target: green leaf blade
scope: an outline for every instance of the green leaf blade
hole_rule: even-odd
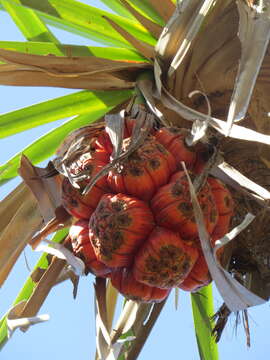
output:
[[[212,286],[211,284],[201,289],[198,293],[191,294],[191,298],[193,315],[196,338],[199,352],[201,360],[218,360],[218,347],[214,340],[212,336],[212,331],[214,324],[210,318],[214,315],[214,310],[212,290]]]
[[[145,17],[162,26],[166,25],[165,24],[163,20],[159,15],[153,8],[149,3],[147,0],[127,0],[137,11]],[[123,16],[124,16],[125,12],[127,12],[126,8],[123,6],[119,0],[101,0],[101,1],[114,11],[119,14]]]
[[[131,13],[121,4],[119,0],[101,0],[103,3],[117,14],[124,17],[128,18],[132,20],[136,20],[135,19]]]
[[[1,3],[4,8],[9,14],[17,26],[28,41],[39,41],[43,42],[44,41],[56,43],[60,43],[57,39],[40,18],[33,10],[18,6],[15,2],[13,3],[5,0],[1,0]]]
[[[129,1],[137,11],[141,12],[140,13],[154,22],[155,22],[161,26],[165,26],[165,24],[163,20],[160,16],[153,8],[149,3],[148,0],[129,0]]]
[[[112,14],[88,5],[72,0],[49,0],[45,1],[35,0],[18,0],[21,5],[36,11],[46,23],[82,36],[88,37],[96,41],[102,42],[106,45],[118,46],[128,48],[133,48],[118,32],[113,29],[103,17],[106,16],[110,18],[133,35],[135,37],[151,45],[155,45],[156,39],[142,26],[138,22],[130,20],[120,16]],[[13,3],[13,0],[5,0],[8,2]]]
[[[82,91],[60,97],[27,107],[4,114],[0,116],[0,138],[7,137],[21,132],[53,121],[87,113],[98,103],[100,103],[106,107],[112,106],[118,104],[122,99],[126,99],[125,91],[121,90],[112,92],[108,91]],[[131,92],[127,91],[128,96],[128,98]]]
[[[51,42],[27,42],[5,41],[0,41],[0,49],[10,50],[37,55],[49,55],[63,56],[80,57],[93,56],[106,59],[120,61],[127,61],[142,62],[147,63],[150,62],[137,52],[135,50],[122,48],[108,47],[83,46],[79,45],[65,44],[55,44]]]
[[[63,140],[70,132],[78,128],[89,124],[97,120],[103,116],[117,105],[125,101],[132,96],[133,91],[129,90],[130,91],[124,91],[102,92],[95,92],[90,100],[88,96],[87,110],[85,110],[86,105],[82,104],[82,115],[78,116],[73,119],[69,120],[64,124],[49,132],[35,141],[10,159],[0,167],[0,185],[2,185],[16,176],[17,176],[17,172],[20,162],[21,154],[24,153],[32,162],[36,164],[46,159],[52,155]]]

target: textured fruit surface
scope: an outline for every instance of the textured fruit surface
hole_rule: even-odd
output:
[[[209,176],[208,181],[210,185],[213,196],[217,205],[218,210],[220,215],[224,216],[225,215],[231,214],[233,211],[233,207],[234,207],[232,198],[226,187],[224,186],[220,180],[210,177]]]
[[[101,144],[95,142],[96,147],[95,149],[81,155],[73,162],[69,168],[70,176],[76,180],[77,188],[73,187],[68,178],[64,179],[62,187],[62,201],[63,205],[70,214],[77,218],[88,219],[96,207],[100,199],[109,189],[105,178],[99,179],[90,191],[86,195],[82,195],[83,191],[92,178],[102,170],[105,165],[109,162],[109,154]],[[102,136],[103,141],[105,143],[104,136]]]
[[[81,227],[80,231],[73,228],[72,236],[74,252],[83,258],[91,271],[100,276],[110,276],[113,285],[128,298],[140,301],[161,301],[166,297],[172,287],[178,287],[184,290],[194,292],[212,281],[203,255],[192,205],[187,177],[181,162],[185,163],[192,181],[204,168],[209,150],[203,143],[189,148],[185,140],[188,134],[186,129],[164,128],[152,129],[142,144],[127,157],[116,164],[113,162],[111,168],[104,172],[89,192],[83,196],[83,191],[89,183],[112,159],[113,147],[108,134],[103,130],[90,142],[86,152],[81,152],[69,165],[70,176],[80,188],[74,188],[67,177],[63,182],[63,204],[74,217],[86,219],[76,225]],[[196,195],[203,213],[205,223],[213,247],[216,240],[228,232],[233,214],[233,200],[228,189],[217,179],[208,177]],[[123,129],[124,138],[122,146],[123,152],[129,148],[136,120],[126,118]]]
[[[149,137],[142,146],[131,155],[120,170],[111,170],[108,176],[108,183],[113,191],[132,195],[144,200],[149,200],[159,187],[167,182],[170,174],[174,172],[176,168],[175,160],[171,153],[166,150],[163,145],[159,144],[153,137]],[[126,145],[129,140],[126,138]]]
[[[163,127],[155,134],[157,141],[161,143],[174,157],[177,163],[179,169],[182,169],[181,161],[184,161],[187,167],[191,168],[195,162],[196,158],[196,154],[192,147],[187,147],[185,141],[185,137],[188,135],[188,131],[185,129],[180,129],[175,127],[171,127],[167,128]]]
[[[85,204],[84,198],[81,193],[77,188],[73,187],[68,178],[64,178],[62,184],[62,203],[65,208],[70,214],[76,218],[81,219],[89,219],[94,210],[93,207],[88,206],[86,202]]]
[[[189,192],[189,187],[186,175],[183,171],[175,173],[168,184],[160,188],[151,201],[151,207],[155,216],[156,223],[161,226],[177,231],[183,239],[194,239],[198,237],[198,232]],[[211,235],[211,233],[216,225],[218,219],[218,215],[215,202],[209,185],[206,183],[197,195],[198,200],[202,209],[207,230]]]
[[[95,253],[90,241],[89,236],[89,226],[88,221],[82,219],[79,220],[70,227],[69,234],[74,254],[79,257],[83,260],[86,266],[87,271],[89,271],[98,276],[103,276],[111,272],[111,269],[101,262],[97,260]]]
[[[195,292],[197,291],[204,286],[208,285],[211,281],[212,279],[208,269],[208,267],[204,257],[202,253],[201,252],[195,264],[190,272],[183,282],[179,285],[179,288],[186,291]]]
[[[152,230],[154,226],[154,220],[149,206],[144,202],[136,198],[121,194],[114,195],[107,194],[102,197],[96,210],[90,218],[90,239],[98,259],[110,267],[126,266],[130,265],[133,260],[134,253]]]
[[[111,281],[113,286],[121,293],[127,298],[135,301],[150,302],[160,302],[166,298],[171,290],[166,289],[162,289],[144,284],[136,281],[133,275],[131,270],[128,268],[119,268],[113,270],[110,275]]]
[[[191,270],[198,257],[198,253],[197,249],[185,244],[177,233],[167,229],[159,227],[156,227],[149,236],[148,240],[144,243],[135,257],[134,270],[134,276],[136,280],[146,284],[163,288],[170,288],[179,285],[185,278]]]
[[[216,204],[217,204],[218,216],[218,220],[216,225],[212,233],[212,241],[213,245],[216,240],[221,238],[228,232],[230,228],[230,224],[234,209],[234,203],[232,197],[230,193],[222,182],[215,178],[209,177],[208,182],[210,185],[213,196]]]

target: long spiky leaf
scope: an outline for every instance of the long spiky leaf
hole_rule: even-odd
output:
[[[153,7],[148,0],[128,0],[129,4],[137,11],[143,16],[160,25],[160,26],[164,26],[165,24],[162,18],[158,13]],[[101,0],[101,1],[114,11],[119,14],[120,14],[125,17],[124,13],[128,10],[125,9],[121,3],[121,0]],[[129,18],[130,16],[130,11],[129,13]]]
[[[0,48],[2,49],[16,51],[30,54],[41,55],[51,55],[71,57],[95,57],[112,60],[118,61],[135,62],[139,62],[146,63],[149,61],[140,54],[134,50],[130,49],[110,47],[106,47],[84,46],[69,44],[55,44],[51,42],[34,42],[0,41]]]
[[[196,336],[196,338],[201,360],[205,360],[209,359],[214,360],[218,360],[218,349],[213,337],[212,338],[213,322],[212,317],[214,313],[213,297],[212,292],[212,286],[210,285],[205,287],[195,294],[191,294],[191,298],[193,314],[194,325]]]
[[[98,93],[81,92],[86,96],[83,102],[79,106],[77,110],[71,106],[66,111],[73,111],[74,115],[79,112],[83,114],[71,120],[69,120],[64,124],[49,132],[28,146],[1,166],[0,167],[0,185],[11,179],[17,175],[17,170],[20,162],[21,152],[28,156],[34,164],[44,160],[53,154],[65,137],[72,131],[80,127],[91,123],[103,116],[115,106],[123,102],[132,96],[132,91],[121,91],[119,92],[113,92],[113,97],[110,92],[102,93]],[[69,115],[64,115],[64,117],[71,116]],[[38,113],[36,115],[38,118]]]
[[[18,0],[21,6],[37,11],[37,14],[44,20],[46,24],[52,25],[63,29],[92,39],[108,45],[114,45],[127,48],[131,48],[130,44],[123,39],[116,31],[112,30],[103,18],[103,16],[109,17],[133,35],[142,41],[154,45],[156,41],[141,25],[136,22],[117,15],[111,14],[103,10],[72,0],[48,0],[45,2],[37,0]],[[7,2],[14,3],[14,0],[6,0]]]
[[[131,96],[131,91],[99,92],[80,91],[72,94],[60,97],[27,107],[4,114],[0,116],[0,137],[7,137],[43,124],[77,115],[89,114],[90,117],[91,112],[100,105],[104,108],[117,105]]]
[[[13,0],[14,4],[5,0],[1,0],[1,4],[3,7],[10,15],[17,26],[28,41],[42,41],[40,42],[46,41],[55,43],[59,43],[58,39],[57,39],[45,24],[35,12],[35,11],[16,5],[21,3],[17,0]]]

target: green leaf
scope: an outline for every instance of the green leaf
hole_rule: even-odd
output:
[[[13,3],[9,2],[5,0],[1,0],[1,3],[4,8],[9,14],[12,18],[15,23],[27,40],[32,41],[44,41],[56,43],[60,43],[57,39],[47,27],[44,23],[34,11],[30,9],[24,8]],[[16,0],[16,4],[20,1]]]
[[[33,292],[33,291],[35,287],[35,283],[32,279],[31,274],[27,279],[24,284],[22,288],[19,292],[16,298],[12,304],[12,306],[14,306],[20,302],[24,300],[28,300]],[[7,333],[6,314],[5,314],[0,321],[0,349],[4,346],[8,339],[7,337]],[[47,269],[49,264],[48,261],[47,257],[47,253],[44,253],[40,258],[34,267],[32,272],[39,268],[43,269]],[[67,235],[68,231],[67,229],[62,229],[56,233],[52,239],[53,242],[57,242],[58,243]]]
[[[63,44],[56,44],[49,42],[26,42],[4,41],[0,41],[0,47],[1,49],[18,51],[38,55],[47,55],[49,54],[59,56],[70,56],[74,57],[91,56],[113,60],[133,61],[144,62],[149,62],[144,57],[134,50],[130,49],[110,47],[98,47]]]
[[[91,112],[91,110],[100,105],[105,108],[116,105],[128,97],[130,97],[130,91],[126,91],[122,90],[118,91],[94,91],[92,92],[85,90],[53,99],[4,114],[0,116],[0,138],[4,138],[29,129],[57,120],[67,118],[72,116],[85,114]]]
[[[138,39],[154,46],[157,40],[142,26],[138,22],[130,20],[120,16],[109,13],[103,10],[98,9],[89,5],[83,4],[73,0],[18,0],[21,5],[37,11],[37,12],[47,24],[55,26],[60,28],[92,39],[106,44],[128,48],[133,48],[118,32],[113,29],[103,17],[106,16],[110,18]],[[11,3],[13,3],[13,0],[5,0]]]
[[[163,20],[159,15],[148,2],[147,0],[128,0],[129,3],[139,12],[144,16],[157,23],[162,26],[164,26],[165,25]],[[124,16],[124,11],[127,11],[124,7],[119,0],[100,0],[114,11]]]
[[[133,5],[133,7],[143,15],[147,17],[154,22],[155,22],[162,26],[165,26],[165,22],[164,21],[160,16],[153,8],[149,3],[148,0],[128,0],[131,5]]]
[[[101,0],[103,3],[117,14],[130,19],[132,20],[136,20],[135,19],[131,13],[121,4],[119,0]]]
[[[214,310],[212,290],[212,286],[211,284],[197,292],[198,293],[191,294],[191,298],[193,314],[194,323],[198,348],[201,360],[218,360],[218,348],[211,334],[213,328],[214,322],[209,318],[214,315]]]
[[[52,155],[63,140],[69,133],[75,129],[93,122],[103,116],[114,107],[131,97],[133,91],[129,90],[130,91],[99,92],[93,93],[91,98],[88,97],[88,101],[84,104],[80,104],[81,108],[80,111],[85,115],[78,116],[68,121],[62,125],[44,135],[17,154],[0,167],[0,185],[2,185],[17,175],[17,170],[19,166],[21,155],[23,152],[35,164],[40,162]],[[73,104],[69,107],[73,110]],[[76,115],[76,110],[72,112]]]

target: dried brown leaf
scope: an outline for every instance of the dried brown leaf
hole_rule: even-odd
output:
[[[213,250],[210,244],[210,237],[206,229],[202,212],[193,186],[187,171],[186,170],[184,162],[183,165],[188,179],[191,198],[194,213],[198,229],[202,249],[211,275],[225,303],[231,311],[237,311],[246,309],[247,307],[261,304],[265,302],[265,300],[251,292],[236,280],[225,270],[222,267],[216,260]],[[251,217],[230,232],[228,239],[231,239],[235,236],[247,226],[254,217]],[[228,233],[221,242],[226,241]],[[218,244],[219,239],[216,243]]]
[[[270,97],[270,48],[268,45],[268,49],[258,77],[251,101],[248,111],[249,115],[251,116],[252,120],[255,125],[257,130],[265,134],[270,135],[269,107]],[[268,146],[264,145],[259,145],[259,155],[262,161],[270,168],[270,154]]]
[[[179,304],[179,288],[176,287],[175,290],[175,298],[174,300],[175,310],[178,310]]]
[[[77,295],[78,288],[79,282],[79,276],[78,276],[67,266],[65,266],[63,270],[62,270],[55,283],[55,285],[61,284],[63,282],[67,280],[70,280],[73,286],[73,298],[76,299]]]
[[[10,338],[15,330],[19,327],[22,331],[26,331],[29,327],[30,326],[49,320],[49,315],[45,314],[32,317],[23,317],[25,318],[20,317],[20,314],[22,310],[25,305],[26,301],[22,301],[17,304],[11,309],[9,311],[7,315],[7,320],[8,338]]]
[[[250,330],[249,325],[248,312],[249,311],[245,310],[242,312],[243,320],[243,324],[246,336],[246,341],[247,347],[250,347],[251,344],[250,339],[251,339],[250,336]]]
[[[109,352],[109,348],[111,343],[110,335],[109,334],[107,320],[106,285],[106,279],[96,277],[96,281],[94,285],[95,289],[95,295],[96,303],[95,301],[96,315],[96,339],[97,353],[100,359],[106,359]]]
[[[242,1],[237,2],[240,17],[239,22],[239,36],[241,43],[241,57],[239,65],[233,93],[229,109],[227,120],[227,133],[228,135],[234,122],[238,121],[244,118],[246,114],[256,81],[262,62],[270,40],[270,3],[267,1],[262,1],[261,5],[255,6],[251,8]]]
[[[154,37],[159,38],[160,35],[162,31],[162,27],[159,25],[153,22],[147,18],[142,15],[137,11],[125,0],[120,0],[124,7],[126,7],[129,12],[149,31]]]
[[[91,140],[98,137],[100,132],[105,129],[105,123],[104,122],[100,123],[96,123],[93,125],[85,126],[71,132],[64,140],[59,147],[56,152],[57,157],[53,161],[54,166],[57,171],[64,176],[68,176],[67,169],[72,162],[77,159],[78,156],[91,150]]]
[[[243,187],[248,190],[257,195],[262,199],[266,201],[270,199],[270,192],[266,189],[256,183],[252,181],[242,174],[237,170],[227,163],[223,162],[218,165],[218,169],[212,169],[211,173],[215,176],[219,177],[220,171],[224,173],[228,176],[241,187]],[[236,188],[239,189],[239,187]]]
[[[145,57],[150,60],[154,60],[154,48],[150,45],[138,40],[131,35],[125,30],[108,17],[104,16],[104,17],[116,31],[126,39],[130,44],[134,46],[135,49]]]
[[[234,1],[230,0],[219,1],[215,2],[215,6],[203,10],[203,16],[199,13],[201,8],[210,4],[197,0],[190,0],[185,2],[181,2],[161,35],[156,48],[157,54],[157,60],[162,70],[164,85],[171,93],[175,97],[179,100],[187,97],[190,92],[196,89],[199,89],[207,93],[232,89],[235,76],[235,70],[239,56],[239,41],[237,37],[238,19],[237,8]],[[168,71],[177,52],[179,53],[175,60],[175,64],[171,67],[170,76],[168,76]],[[203,26],[199,26],[203,22]],[[173,70],[177,67],[177,71]]]
[[[32,237],[41,227],[43,220],[40,214],[37,203],[31,194],[28,194],[27,198],[23,202],[18,208],[1,234],[0,239],[0,246],[1,250],[0,255],[0,286],[3,284],[17,259],[25,247]]]
[[[51,263],[48,268],[44,273],[40,280],[37,284],[31,296],[26,303],[23,308],[19,316],[22,317],[31,317],[36,316],[41,307],[49,293],[52,288],[57,280],[59,275],[63,269],[67,261],[54,257]]]
[[[35,197],[38,203],[40,211],[43,217],[46,224],[55,217],[55,211],[57,207],[61,206],[61,180],[60,176],[49,177],[45,177],[51,169],[52,164],[50,162],[47,168],[40,168],[32,165],[29,159],[24,155],[22,155],[20,167],[18,171],[21,176]]]
[[[16,65],[14,69],[8,70],[6,69],[7,65],[0,65],[0,84],[4,85],[23,86],[42,86],[57,87],[77,89],[102,90],[106,90],[129,89],[133,87],[136,76],[136,72],[131,72],[133,79],[126,80],[118,77],[119,76],[123,77],[122,73],[113,75],[110,73],[100,73],[92,75],[84,75],[73,77],[69,77],[59,74],[59,76],[53,76],[49,73],[44,72],[37,69],[25,69],[25,65]],[[130,76],[130,72],[124,73]],[[150,67],[147,65],[143,67]]]
[[[49,86],[97,90],[122,89],[131,88],[136,78],[136,73],[142,69],[150,66],[148,63],[140,62],[117,61],[93,57],[70,57],[46,56],[27,54],[19,52],[0,49],[0,58],[9,64],[0,65],[0,83],[7,85],[30,86]]]
[[[176,74],[174,85],[174,89],[171,90],[172,94],[178,98],[186,98],[191,91],[198,89],[208,94],[218,91],[220,92],[233,89],[238,61],[240,57],[240,43],[237,36],[238,26],[238,12],[235,2],[230,0],[216,2],[216,3],[207,16],[201,29],[194,40],[183,64]]]
[[[71,251],[67,249],[64,245],[57,243],[45,239],[34,249],[37,251],[42,251],[55,256],[60,259],[62,259],[66,260],[68,266],[71,268],[75,275],[80,276],[86,275],[85,274],[85,265],[83,261],[79,258],[74,255]]]
[[[69,223],[71,217],[61,205],[61,178],[59,175],[52,177],[47,175],[55,171],[55,169],[51,162],[46,168],[40,168],[33,166],[26,156],[22,155],[19,171],[20,174],[36,199],[45,224],[33,238],[28,243],[34,248],[38,245],[40,241],[50,234],[56,231]]]
[[[187,120],[192,121],[200,120],[201,121],[207,121],[209,118],[209,124],[216,130],[223,135],[227,135],[227,123],[224,121],[211,116],[210,117],[187,106],[175,98],[162,86],[162,91],[161,95],[155,94],[162,102],[165,106],[173,110]],[[234,124],[231,129],[229,136],[236,139],[250,141],[270,145],[270,136],[247,128],[245,127]]]
[[[137,85],[143,96],[148,107],[148,108],[155,116],[164,126],[169,126],[168,122],[167,121],[160,110],[156,107],[155,102],[153,95],[153,90],[154,86],[153,85],[153,81],[148,77],[150,76],[140,76],[137,81]]]
[[[166,74],[176,53],[178,48],[185,38],[186,30],[191,18],[201,2],[198,0],[190,0],[184,10],[177,7],[175,11],[164,28],[156,46],[156,56],[164,74]]]
[[[43,226],[41,228],[29,241],[29,245],[31,245],[32,249],[36,249],[39,244],[43,240],[49,235],[59,230],[70,226],[72,222],[72,218],[69,213],[65,210],[65,208],[61,206],[61,207],[56,208],[55,213],[55,217],[46,224]]]
[[[105,116],[106,128],[107,134],[108,132],[113,147],[113,151],[111,156],[112,160],[118,159],[122,151],[122,148],[124,136],[124,126],[125,112],[124,110],[119,113]]]
[[[189,22],[185,29],[185,35],[182,41],[180,42],[177,50],[170,65],[168,72],[168,77],[173,76],[180,66],[190,47],[192,42],[193,42],[201,27],[208,13],[215,2],[215,0],[206,0],[200,4],[193,13],[191,19],[190,17]],[[182,20],[178,19],[178,23]],[[179,17],[181,17],[180,14],[179,12]]]
[[[131,329],[135,322],[137,314],[140,308],[139,303],[136,302],[131,300],[127,300],[123,309],[121,313],[117,323],[112,331],[111,336],[111,341],[113,345],[118,339],[119,339],[121,335],[127,332]]]
[[[107,73],[125,70],[131,70],[137,68],[143,68],[146,64],[142,62],[131,62],[112,60],[100,58],[94,56],[84,57],[69,57],[49,55],[46,56],[30,54],[14,51],[0,49],[0,59],[4,60],[7,63],[11,64],[10,70],[16,69],[16,65],[23,65],[20,69],[33,70],[43,72],[45,72],[53,77],[75,77],[95,75],[99,73]],[[4,69],[9,69],[8,64]]]
[[[216,343],[219,342],[220,339],[223,331],[226,325],[231,312],[228,308],[224,302],[217,312],[213,315],[212,320],[214,320],[215,321],[215,325],[212,331],[212,335],[214,338]]]
[[[119,292],[113,287],[110,279],[109,278],[107,285],[106,293],[106,297],[107,317],[108,330],[111,331],[112,327],[113,320],[116,308],[117,301]]]
[[[6,226],[7,226],[14,215],[17,211],[18,209],[24,202],[28,197],[30,193],[30,191],[24,183],[21,183],[7,196],[0,202],[0,235],[4,230]]]
[[[157,0],[149,0],[149,2],[152,6],[157,12],[165,22],[169,22],[168,21],[173,14],[175,10],[175,4],[170,0],[161,0],[163,1]]]

